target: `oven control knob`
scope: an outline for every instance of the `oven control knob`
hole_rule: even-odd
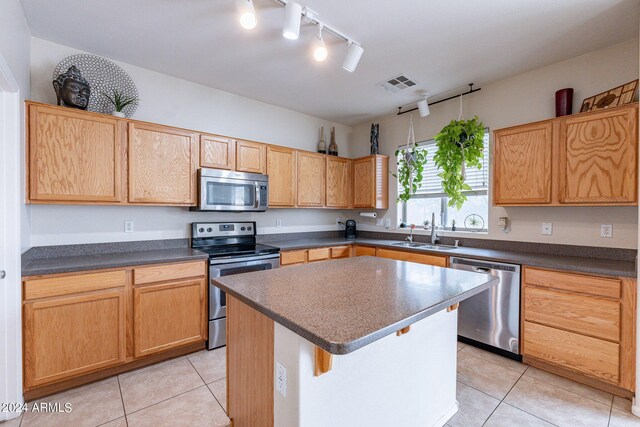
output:
[[[252,229],[252,227],[250,226],[246,228],[248,229],[246,230],[251,231]]]
[[[245,231],[245,227],[241,227],[241,231]]]
[[[203,231],[204,233],[204,228],[199,228],[199,230],[198,231],[202,233]]]
[[[207,232],[212,232],[213,230],[210,226],[208,229],[207,227]]]

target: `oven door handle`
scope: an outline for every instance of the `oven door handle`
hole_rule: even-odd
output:
[[[261,255],[239,259],[238,258],[232,259],[223,259],[212,261],[209,266],[212,266],[230,264],[249,262],[253,261],[273,259],[277,259],[281,256],[278,253],[274,254]]]

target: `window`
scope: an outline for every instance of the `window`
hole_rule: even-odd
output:
[[[418,144],[419,149],[424,149],[428,151],[427,162],[422,184],[417,193],[407,202],[399,206],[399,216],[402,222],[419,226],[423,225],[426,220],[431,221],[432,212],[436,217],[436,225],[445,225],[444,229],[451,230],[454,219],[457,231],[465,231],[465,219],[472,214],[480,215],[484,222],[483,231],[487,231],[488,221],[488,193],[489,175],[488,171],[489,157],[489,132],[486,128],[484,139],[484,154],[481,169],[467,168],[466,173],[466,182],[474,190],[466,192],[467,200],[459,211],[454,207],[448,207],[448,197],[443,191],[440,178],[437,174],[441,171],[437,169],[433,160],[437,147],[435,140],[429,140]]]

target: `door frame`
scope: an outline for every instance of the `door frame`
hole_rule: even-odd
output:
[[[3,56],[0,52],[0,206],[4,206],[0,212],[0,243],[4,252],[5,262],[0,268],[6,270],[6,278],[0,281],[0,402],[23,404],[22,383],[21,280],[21,175],[24,169],[21,159],[22,123],[22,109],[20,88]],[[13,412],[0,412],[0,421],[19,416],[19,411]]]

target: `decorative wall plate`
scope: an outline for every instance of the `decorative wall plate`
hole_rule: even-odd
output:
[[[74,65],[81,71],[82,75],[88,82],[90,86],[91,93],[87,110],[100,113],[111,114],[114,109],[112,104],[101,93],[113,95],[113,91],[117,90],[127,97],[134,97],[139,99],[138,91],[133,81],[130,77],[123,69],[113,62],[105,58],[99,56],[88,54],[76,54],[64,58],[56,67],[53,73],[52,80],[56,78],[59,74],[66,72],[70,66]],[[139,102],[125,106],[123,111],[126,117],[131,117],[135,112]]]
[[[464,223],[466,229],[475,232],[479,231],[484,229],[484,220],[481,215],[475,214],[469,214],[465,219]]]

